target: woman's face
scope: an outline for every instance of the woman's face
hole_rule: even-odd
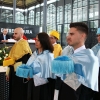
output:
[[[38,36],[36,36],[35,46],[37,49],[41,49],[42,47],[38,38]]]

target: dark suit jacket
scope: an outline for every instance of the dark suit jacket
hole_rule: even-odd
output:
[[[4,33],[0,34],[0,43],[2,39],[3,41],[4,39],[3,34]],[[7,33],[6,38],[6,40],[10,39],[10,37]]]

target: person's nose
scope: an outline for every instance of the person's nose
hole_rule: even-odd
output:
[[[68,35],[67,34],[66,39],[69,39],[71,37]]]

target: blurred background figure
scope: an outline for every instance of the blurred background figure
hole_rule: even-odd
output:
[[[8,33],[8,29],[6,28],[4,28],[2,34],[0,34],[0,42],[8,42],[8,39],[10,39],[10,36],[6,33]]]
[[[23,39],[28,40],[26,36],[24,35],[23,34]]]
[[[62,48],[60,44],[57,44],[57,40],[59,40],[60,36],[59,32],[58,32],[54,30],[50,32],[50,38],[51,42],[54,47],[54,52],[53,50],[54,58],[57,58],[55,57],[60,56],[62,52]]]
[[[92,49],[94,53],[98,58],[99,62],[99,71],[98,80],[99,92],[95,92],[95,95],[93,100],[100,100],[100,27],[99,29],[98,27],[97,32],[96,34],[98,43],[93,47],[92,48]]]

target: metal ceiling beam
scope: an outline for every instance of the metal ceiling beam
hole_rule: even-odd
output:
[[[13,0],[13,23],[15,23],[16,15],[15,17],[16,11],[16,0]]]
[[[43,29],[43,32],[47,32],[47,0],[44,0],[43,13],[43,27],[42,25]]]

